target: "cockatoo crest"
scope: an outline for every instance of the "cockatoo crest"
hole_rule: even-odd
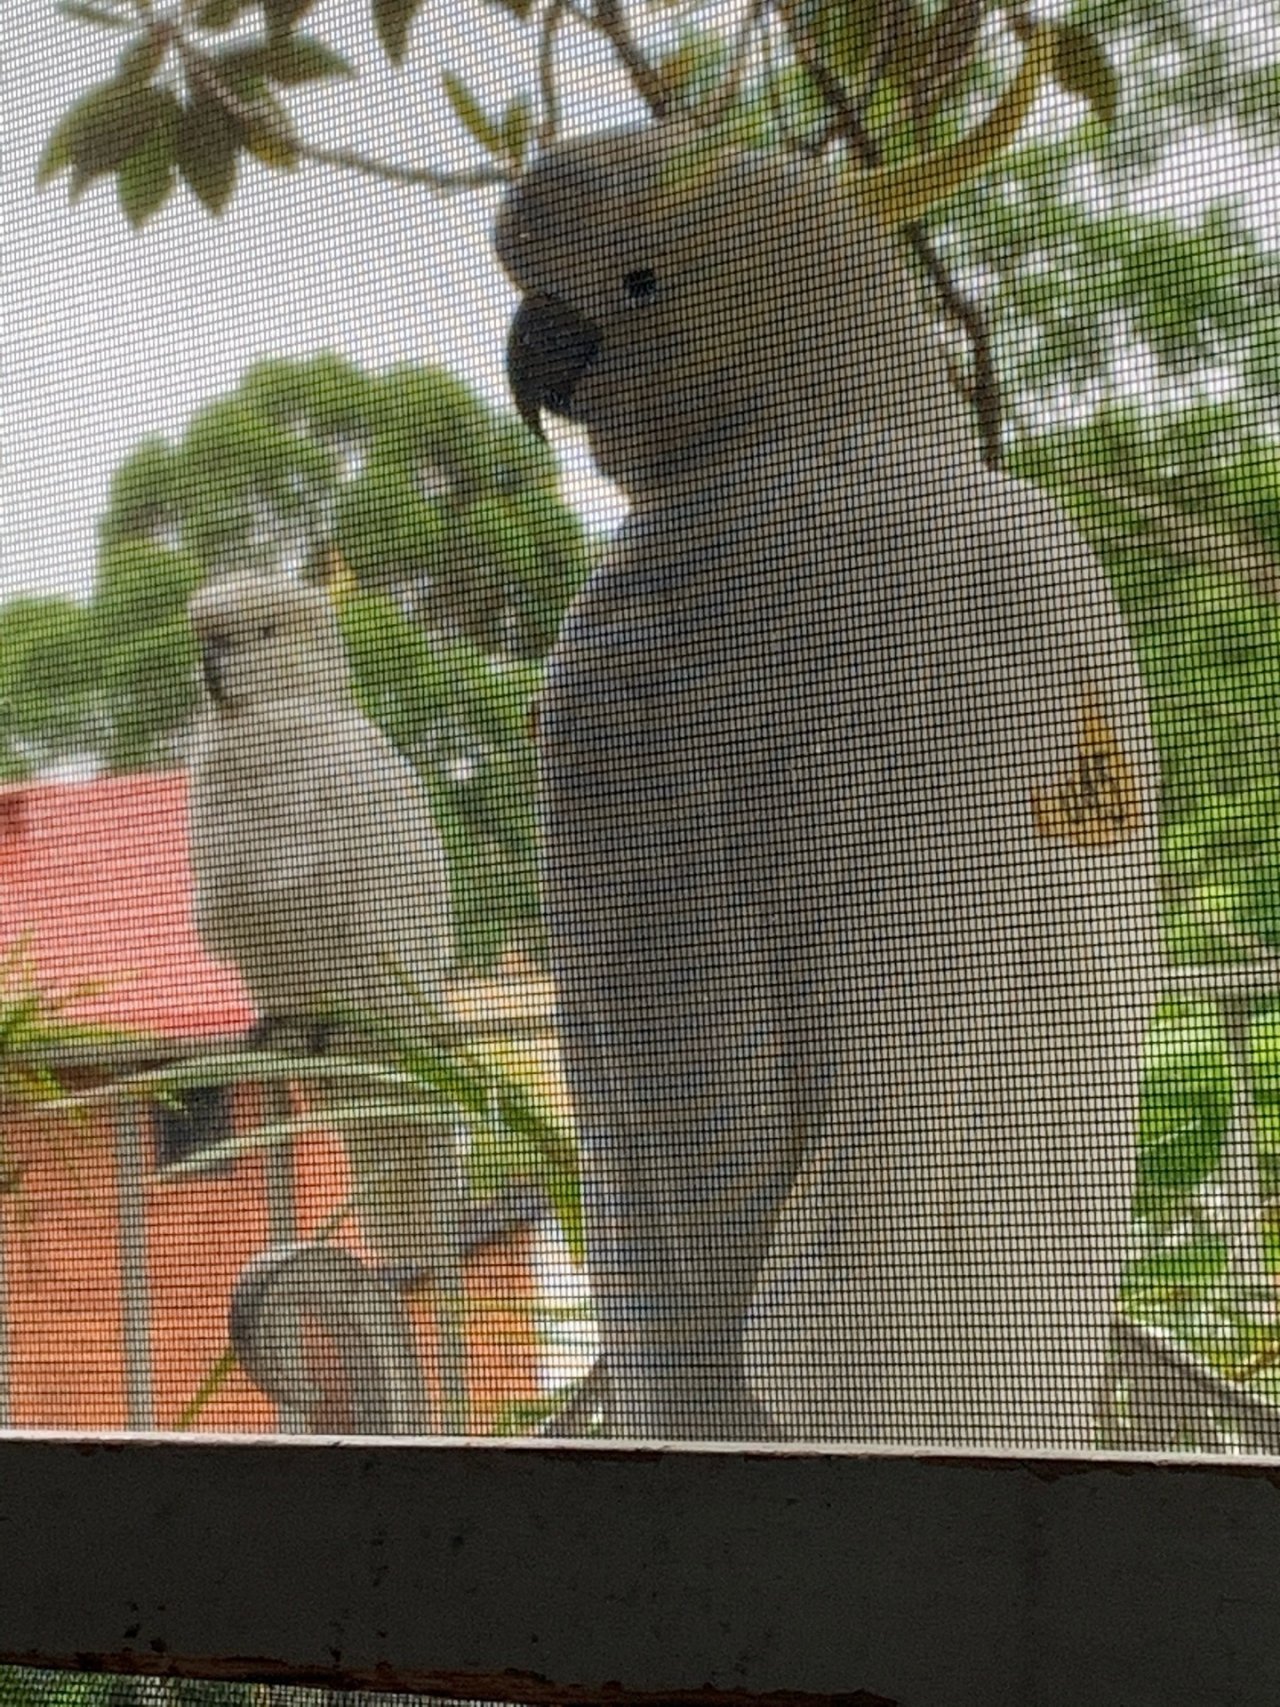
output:
[[[203,677],[211,698],[219,710],[232,713],[278,700],[326,697],[346,689],[349,671],[332,601],[320,589],[279,575],[241,574],[215,580],[200,591],[191,602],[189,615],[201,649]]]

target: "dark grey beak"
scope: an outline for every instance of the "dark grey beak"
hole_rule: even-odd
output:
[[[531,294],[522,302],[509,333],[506,361],[509,384],[521,417],[539,437],[544,437],[540,417],[543,408],[570,420],[573,390],[598,358],[602,336],[596,326],[567,303],[545,294]]]
[[[201,671],[204,683],[212,699],[217,703],[221,703],[225,696],[225,686],[223,662],[229,648],[228,641],[212,638],[204,643],[201,650]]]

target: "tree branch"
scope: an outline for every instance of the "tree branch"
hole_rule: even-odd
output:
[[[621,8],[620,0],[596,0],[595,8],[586,20],[610,41],[654,118],[660,121],[666,116],[669,102],[668,93],[656,68],[648,61],[631,35]]]
[[[559,127],[559,104],[554,75],[554,52],[556,36],[560,23],[568,8],[566,0],[553,0],[543,19],[539,41],[538,74],[542,111],[542,117],[536,133],[536,141],[539,148],[544,147],[556,137]]]
[[[981,309],[959,290],[922,226],[912,224],[906,232],[908,244],[936,292],[945,314],[964,331],[970,346],[973,362],[973,380],[965,392],[977,418],[982,441],[984,463],[990,468],[999,469],[1003,459],[1002,433],[1003,405],[999,381],[991,351],[988,328]]]
[[[446,172],[435,168],[406,166],[374,159],[350,150],[329,150],[294,141],[299,159],[349,170],[384,181],[421,186],[444,193],[472,190],[511,183],[515,177],[513,169],[494,166],[459,172]]]
[[[710,122],[717,122],[727,115],[736,103],[744,80],[752,38],[763,14],[765,0],[750,0],[736,36],[731,55],[729,71],[723,86],[710,104]]]
[[[1001,467],[1003,406],[985,319],[979,307],[967,299],[957,287],[923,227],[915,223],[906,229],[907,244],[936,292],[944,313],[963,330],[973,357],[973,383],[965,392],[976,416],[981,437],[984,463],[992,469]],[[842,138],[863,167],[872,168],[880,163],[880,149],[866,128],[859,111],[834,73],[823,63],[813,43],[800,32],[792,32],[791,39],[797,58],[832,112],[832,135]]]
[[[210,61],[178,36],[174,40],[183,67],[191,81],[207,92],[247,136],[264,136],[289,148],[298,159],[352,171],[384,181],[422,186],[441,192],[468,191],[512,182],[514,174],[510,169],[496,166],[452,173],[435,168],[406,166],[377,160],[352,150],[323,148],[300,141],[283,115],[245,101],[223,81]]]

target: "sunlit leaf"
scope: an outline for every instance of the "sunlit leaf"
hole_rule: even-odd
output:
[[[486,115],[473,94],[454,73],[446,71],[442,75],[442,84],[453,111],[471,136],[490,153],[502,155],[505,151],[502,129]]]
[[[407,53],[409,34],[413,20],[423,0],[373,0],[373,15],[376,32],[386,53],[395,65],[402,63]]]
[[[122,208],[131,225],[138,229],[162,207],[172,191],[175,179],[176,125],[156,128],[145,144],[124,162],[117,175],[117,190]],[[174,104],[176,118],[177,104],[175,97]]]
[[[323,43],[310,37],[289,37],[269,43],[262,54],[262,68],[269,77],[282,84],[292,85],[336,75],[352,76],[356,73],[350,62]]]
[[[1109,125],[1114,121],[1119,99],[1119,79],[1100,43],[1090,31],[1075,25],[1063,25],[1057,29],[1057,47],[1053,75],[1063,89],[1086,100],[1102,122]]]
[[[195,195],[213,213],[218,215],[226,205],[234,188],[240,144],[239,133],[222,108],[209,98],[197,97],[182,109],[178,119],[175,151],[178,168],[184,180]]]
[[[132,28],[136,20],[132,17],[126,17],[87,3],[82,0],[59,0],[57,10],[64,16],[80,21],[90,22],[102,26],[118,29]]]

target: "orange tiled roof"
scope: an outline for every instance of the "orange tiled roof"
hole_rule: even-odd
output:
[[[238,1036],[254,1021],[255,1009],[235,970],[208,957],[192,921],[192,882],[188,864],[185,772],[173,771],[75,782],[37,782],[0,787],[0,950],[29,931],[32,963],[41,986],[58,993],[92,980],[105,987],[67,1009],[67,1017],[177,1038]]]

